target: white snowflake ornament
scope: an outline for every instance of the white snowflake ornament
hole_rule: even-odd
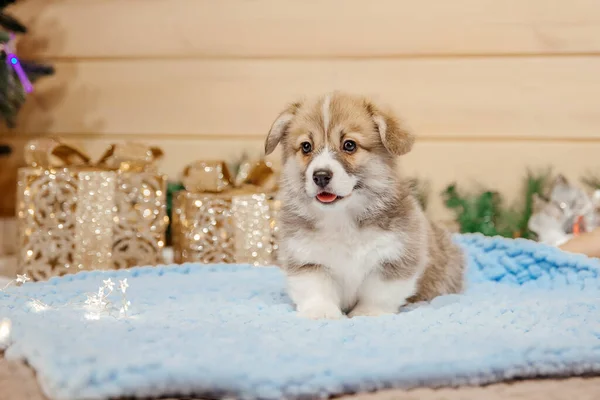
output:
[[[106,288],[110,291],[112,291],[115,285],[115,284],[110,278],[106,280],[103,280],[104,286]]]
[[[127,289],[129,286],[127,282],[127,278],[124,279],[119,281],[119,285],[120,289],[121,290],[123,294],[125,294]]]

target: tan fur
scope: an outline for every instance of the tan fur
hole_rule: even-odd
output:
[[[409,302],[428,301],[439,295],[444,294],[458,293],[463,290],[464,283],[463,270],[465,261],[464,256],[460,248],[452,242],[448,232],[434,223],[430,223],[428,236],[429,242],[429,264],[419,282],[418,292],[413,297],[409,298]]]
[[[283,206],[281,213],[281,234],[284,238],[315,234],[319,220],[309,209],[314,199],[307,196],[303,188],[304,174],[312,159],[326,147],[343,166],[345,171],[358,179],[353,195],[366,200],[348,208],[348,212],[358,230],[376,229],[381,232],[396,232],[402,239],[403,252],[401,256],[381,263],[378,272],[383,280],[402,280],[420,274],[417,284],[417,292],[407,301],[427,301],[439,295],[460,292],[463,288],[464,257],[459,247],[452,242],[449,233],[428,221],[413,195],[409,184],[401,177],[397,163],[398,156],[410,152],[415,139],[392,113],[374,105],[364,97],[335,92],[329,95],[330,111],[327,116],[328,126],[324,126],[323,110],[324,97],[296,103],[285,109],[273,125],[265,143],[266,153],[270,153],[280,144],[283,149],[283,163],[297,163],[298,173],[284,173],[281,182],[281,195]],[[312,263],[297,262],[292,255],[283,251],[281,263],[289,274],[300,274],[304,271],[313,271],[323,267]],[[343,142],[348,139],[354,140],[359,147],[352,155],[342,150]],[[310,142],[315,150],[309,154],[302,154],[302,142]]]

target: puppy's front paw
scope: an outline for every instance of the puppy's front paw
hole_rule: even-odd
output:
[[[340,319],[343,315],[339,307],[333,303],[321,302],[313,302],[303,306],[299,308],[298,312],[300,317],[317,320],[318,319]]]
[[[359,304],[347,315],[351,318],[361,316],[372,316],[391,315],[395,313],[388,310],[384,310],[373,306],[362,306]]]

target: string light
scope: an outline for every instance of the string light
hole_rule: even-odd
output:
[[[4,49],[6,53],[7,59],[14,70],[22,85],[26,93],[31,93],[33,90],[33,86],[30,81],[23,69],[21,65],[19,60],[14,52],[13,47],[15,39],[15,35],[11,32],[9,42],[4,44]]]
[[[6,348],[8,345],[10,340],[11,326],[11,322],[9,319],[5,318],[0,321],[0,348]]]
[[[103,280],[96,293],[85,293],[86,300],[82,301],[73,301],[60,305],[50,305],[43,302],[38,299],[16,292],[11,292],[11,294],[28,300],[27,304],[31,307],[34,312],[40,312],[72,306],[73,308],[80,307],[86,310],[84,317],[90,320],[97,320],[103,315],[110,316],[116,318],[127,318],[129,310],[131,306],[131,302],[127,297],[127,289],[129,285],[126,278],[118,281],[118,293],[120,293],[120,301],[116,302],[110,298],[115,290],[116,283],[110,278]],[[0,291],[3,292],[11,286],[15,286],[19,287],[31,280],[26,273],[22,275],[17,275],[17,278],[7,283]],[[10,330],[10,324],[7,329],[5,325],[5,319],[0,324],[0,346],[2,343],[2,329],[6,329]]]

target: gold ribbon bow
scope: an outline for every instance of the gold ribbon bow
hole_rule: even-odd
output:
[[[276,189],[276,175],[270,162],[264,160],[243,162],[240,166],[237,173],[233,177],[227,165],[224,161],[213,161],[199,160],[190,164],[184,169],[182,181],[183,185],[188,192],[196,192],[219,193],[226,192],[231,195],[261,192],[274,192]]]
[[[163,156],[163,152],[160,148],[147,146],[141,143],[131,142],[120,144],[111,144],[97,162],[91,162],[91,158],[86,154],[73,146],[66,144],[55,138],[32,139],[26,144],[24,157],[27,164],[32,167],[47,168],[69,167],[127,171],[148,171],[155,168],[155,162]]]

